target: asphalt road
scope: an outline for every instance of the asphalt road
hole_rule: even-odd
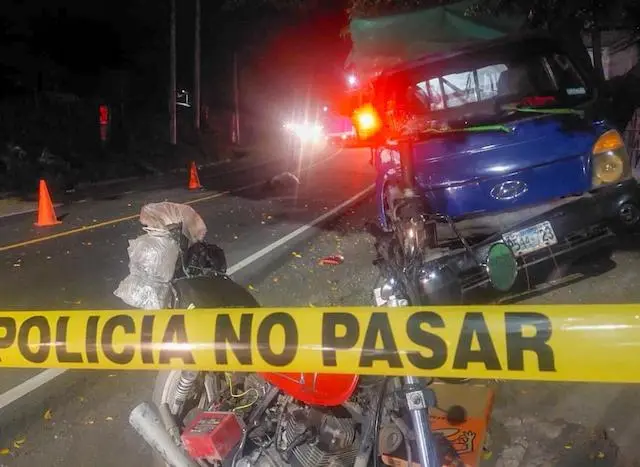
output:
[[[136,188],[134,193],[99,196],[66,206],[57,213],[65,215],[63,225],[44,231],[32,229],[32,216],[12,218],[0,224],[0,305],[4,308],[78,309],[123,307],[112,292],[127,273],[127,242],[141,232],[135,216],[143,203],[164,200],[191,202],[210,228],[208,238],[226,249],[229,265],[241,265],[233,278],[251,289],[262,306],[369,305],[375,276],[371,238],[363,232],[364,222],[374,216],[373,200],[365,194],[373,179],[367,151],[347,150],[337,153],[325,153],[304,159],[300,186],[281,190],[267,189],[264,182],[287,167],[283,161],[276,160],[232,173],[212,173],[202,178],[209,191],[194,193],[168,183]],[[0,466],[148,466],[151,452],[127,424],[128,412],[141,401],[150,399],[153,373],[66,372],[41,385],[42,372],[4,370],[0,385]],[[524,383],[500,383],[492,423],[492,442],[484,464],[503,466],[631,466],[640,456],[640,445],[635,441],[640,433],[640,389],[634,386]],[[596,256],[568,271],[569,279],[548,289],[511,298],[526,303],[622,303],[640,300],[640,291],[635,280],[640,258],[637,238],[626,238],[612,257]],[[339,252],[346,260],[340,266],[319,266],[318,259]],[[363,197],[342,208],[336,218],[327,215],[360,193]],[[292,239],[280,245],[277,241],[288,234]]]

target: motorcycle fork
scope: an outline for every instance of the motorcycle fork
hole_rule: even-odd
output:
[[[419,378],[412,376],[406,376],[402,378],[404,385],[404,394],[411,418],[416,441],[419,460],[422,467],[441,467],[438,458],[435,440],[430,424],[429,413],[429,408],[436,406],[435,394],[432,389],[426,388]]]
[[[429,407],[437,407],[437,403],[434,391],[426,386],[419,378],[412,376],[406,376],[399,378],[403,384],[403,391],[412,422],[421,467],[441,467],[442,463],[439,460],[435,438],[431,429],[429,414]],[[405,306],[406,301],[397,300],[393,306]]]

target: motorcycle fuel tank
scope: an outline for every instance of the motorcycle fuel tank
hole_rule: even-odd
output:
[[[331,406],[337,406],[347,401],[353,393],[358,383],[358,375],[352,375],[330,374],[306,373],[262,373],[261,376],[271,383],[279,387],[282,391],[298,400],[310,405]]]

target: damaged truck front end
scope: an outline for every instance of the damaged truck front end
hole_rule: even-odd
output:
[[[379,244],[385,250],[381,255],[413,278],[400,294],[390,273],[375,294],[380,305],[399,295],[409,296],[411,302],[452,304],[461,300],[463,293],[489,284],[503,293],[511,289],[519,276],[527,276],[532,267],[545,264],[556,269],[613,241],[618,230],[635,226],[639,220],[637,188],[622,137],[599,111],[598,93],[589,72],[582,69],[557,42],[546,36],[535,35],[497,39],[426,56],[383,71],[371,82],[371,107],[382,123],[374,136],[367,135],[375,147],[374,162],[377,170],[376,191],[379,220]]]

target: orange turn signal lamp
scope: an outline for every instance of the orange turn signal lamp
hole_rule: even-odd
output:
[[[358,135],[361,139],[369,139],[382,129],[382,122],[378,113],[371,104],[366,104],[354,110],[353,119],[355,128]]]
[[[595,154],[599,154],[622,149],[625,147],[623,139],[620,133],[614,130],[610,130],[601,135],[598,139],[593,148],[592,153]]]

